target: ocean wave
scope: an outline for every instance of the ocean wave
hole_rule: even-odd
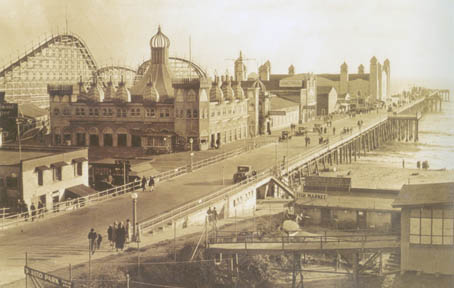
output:
[[[419,142],[418,141],[417,146],[421,146],[437,148],[453,148],[454,150],[454,145],[442,145],[438,144],[424,143]]]

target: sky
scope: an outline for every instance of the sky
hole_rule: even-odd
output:
[[[454,1],[433,0],[429,1],[409,0],[380,1],[376,0],[314,1],[297,0],[261,1],[243,0],[239,1],[193,0],[134,0],[0,0],[0,65],[2,66],[41,41],[48,35],[64,31],[67,23],[68,30],[79,35],[84,41],[100,66],[115,64],[131,66],[136,69],[140,63],[150,57],[149,39],[156,33],[159,24],[171,41],[170,55],[189,58],[190,45],[192,60],[206,69],[209,74],[233,73],[233,59],[238,58],[240,49],[247,60],[248,72],[256,72],[258,66],[269,60],[272,66],[272,73],[286,73],[289,66],[293,64],[297,73],[338,73],[340,65],[345,61],[348,65],[350,73],[356,73],[359,65],[364,64],[368,73],[370,58],[375,55],[381,64],[387,57],[391,63],[391,79],[411,79],[415,81],[425,80],[454,83],[453,61],[454,41],[453,24]]]

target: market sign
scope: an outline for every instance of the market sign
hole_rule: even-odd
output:
[[[3,102],[5,103],[0,103],[0,118],[16,118],[18,115],[18,105],[15,103],[11,103]]]
[[[272,116],[286,116],[286,111],[269,111],[269,115]]]
[[[279,81],[279,86],[282,87],[289,87],[294,88],[303,87],[303,80],[299,79],[283,79]]]
[[[72,286],[72,282],[50,274],[33,269],[26,266],[24,266],[24,270],[25,274],[35,278],[36,279],[40,280],[57,285],[59,287],[67,288],[71,288]]]
[[[300,199],[306,198],[315,199],[319,199],[326,200],[328,196],[328,194],[316,193],[297,193],[297,198]]]
[[[351,178],[345,177],[334,177],[312,176],[306,176],[305,178],[304,189],[308,190],[319,191],[349,191],[351,187]]]

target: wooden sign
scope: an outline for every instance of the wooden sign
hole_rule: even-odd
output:
[[[72,282],[50,274],[33,269],[26,266],[24,266],[24,270],[25,274],[35,278],[46,282],[51,283],[59,287],[70,288],[72,287]]]
[[[306,176],[305,179],[304,190],[323,191],[349,191],[351,187],[351,178],[343,177],[334,177],[312,176]]]

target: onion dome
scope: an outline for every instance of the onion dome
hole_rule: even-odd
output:
[[[371,65],[372,64],[376,64],[377,63],[377,59],[374,55],[370,60]]]
[[[244,91],[241,86],[241,81],[237,81],[236,85],[234,85],[233,90],[234,90],[235,98],[241,101],[245,99],[245,96]]]
[[[101,102],[104,98],[104,92],[100,86],[98,86],[97,79],[95,78],[89,90],[87,95],[88,99],[90,99],[97,102]]]
[[[116,92],[116,98],[120,100],[125,102],[129,102],[130,97],[130,93],[129,92],[125,85],[125,84],[123,80],[123,75],[119,84],[118,90]]]
[[[112,100],[115,96],[116,92],[112,82],[112,78],[110,76],[110,80],[107,84],[107,87],[105,93],[104,102],[107,102]]]
[[[217,75],[215,78],[215,80],[210,90],[210,101],[213,102],[217,101],[220,103],[224,102],[224,98],[223,93],[220,87],[219,78]]]
[[[223,82],[221,88],[224,95],[225,100],[229,101],[233,101],[234,99],[234,92],[231,85],[231,80],[229,76],[227,76],[225,77],[226,81]]]
[[[169,39],[166,35],[161,32],[161,28],[162,27],[158,26],[158,32],[151,38],[150,43],[150,47],[153,48],[169,48],[170,44],[170,40]]]
[[[159,94],[153,83],[150,79],[143,91],[143,99],[144,101],[148,101],[159,102]]]

